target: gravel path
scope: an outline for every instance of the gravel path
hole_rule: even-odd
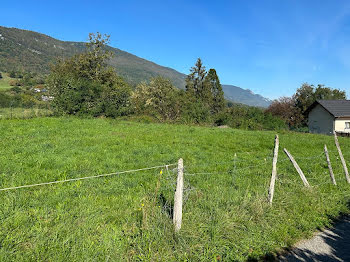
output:
[[[299,242],[292,251],[284,256],[279,258],[279,261],[289,262],[300,261],[328,261],[350,261],[350,216],[347,216],[337,223],[333,229],[328,229],[322,232],[316,234],[312,239]]]

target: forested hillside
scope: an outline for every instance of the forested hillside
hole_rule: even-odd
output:
[[[0,71],[27,71],[42,74],[47,74],[50,69],[50,64],[56,62],[58,58],[66,58],[78,53],[83,52],[86,47],[84,42],[78,42],[62,41],[43,34],[31,31],[14,28],[0,27]],[[110,65],[116,68],[117,73],[125,79],[132,86],[156,76],[161,76],[168,79],[178,88],[184,88],[186,75],[170,68],[161,66],[157,64],[116,48],[108,47],[115,56],[109,61]],[[270,104],[269,100],[257,94],[252,94],[247,90],[235,86],[227,85],[223,85],[225,97],[234,102],[255,106],[266,107]]]
[[[79,53],[85,50],[85,43],[81,42],[77,42],[61,41],[40,33],[13,28],[0,27],[0,71],[20,70],[46,74],[50,68],[50,63],[54,63],[58,57],[69,57],[74,54]],[[171,80],[174,85],[180,88],[184,87],[184,83],[185,75],[178,72],[170,68],[164,67],[116,48],[108,47],[114,53],[114,57],[110,60],[110,64],[116,68],[117,72],[131,84],[136,84],[142,81],[158,75],[165,77]]]

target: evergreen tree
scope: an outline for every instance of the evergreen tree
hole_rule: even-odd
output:
[[[210,69],[205,79],[205,84],[206,88],[205,89],[209,91],[209,93],[206,98],[207,98],[208,103],[209,101],[210,103],[211,112],[214,114],[218,113],[224,110],[225,106],[225,104],[224,93],[218,77],[215,69]]]
[[[205,67],[205,65],[204,67],[200,58],[198,58],[196,63],[195,66],[190,69],[191,73],[187,76],[186,81],[186,91],[191,95],[192,95],[198,99],[202,99],[205,95],[204,96],[205,90],[205,86],[204,81],[207,73]]]

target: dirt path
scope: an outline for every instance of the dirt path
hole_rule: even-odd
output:
[[[279,259],[279,261],[287,261],[285,262],[299,261],[350,261],[350,216],[347,216],[337,223],[333,229],[328,229],[315,235],[312,239],[299,242],[294,249],[290,253]]]

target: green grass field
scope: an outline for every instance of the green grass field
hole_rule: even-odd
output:
[[[330,225],[333,218],[348,210],[350,187],[346,182],[332,137],[288,132],[280,133],[280,152],[274,202],[271,208],[267,203],[267,192],[271,173],[274,132],[263,132],[161,124],[151,124],[103,119],[53,118],[35,118],[27,120],[5,120],[0,122],[0,188],[94,175],[177,162],[180,157],[184,158],[185,172],[185,198],[182,229],[179,234],[174,234],[172,221],[170,217],[176,178],[176,172],[157,169],[75,182],[8,191],[0,191],[0,261],[243,261],[271,254],[291,245],[301,238],[309,237],[317,229]],[[304,188],[300,178],[282,151],[283,147],[287,148],[299,163],[311,185],[311,189]],[[328,146],[338,186],[332,186],[323,152],[324,142]],[[346,160],[350,158],[350,139],[339,138]],[[234,165],[234,153],[238,158]]]
[[[2,78],[0,80],[0,91],[3,90],[9,89],[13,87],[9,84],[9,82],[11,79],[6,73],[2,73]]]

